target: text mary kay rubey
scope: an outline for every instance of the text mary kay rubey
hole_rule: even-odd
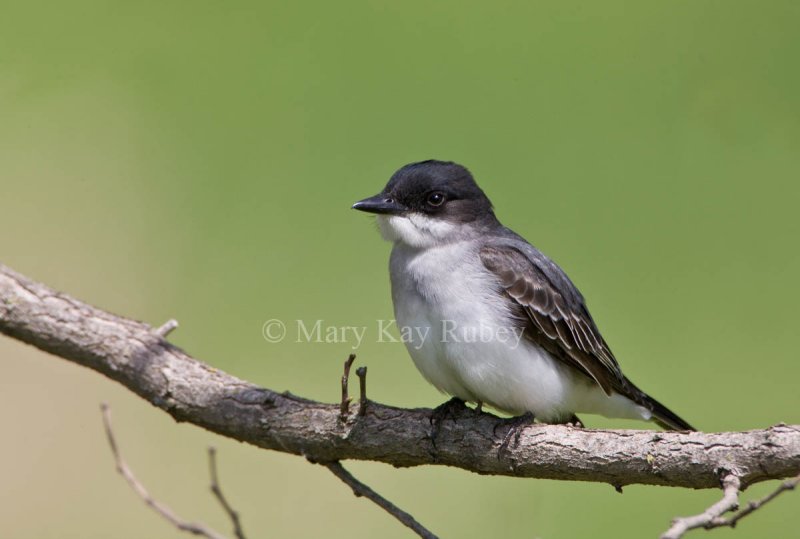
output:
[[[442,320],[440,324],[429,326],[398,326],[395,320],[376,320],[375,329],[376,342],[403,342],[417,349],[421,348],[429,339],[435,339],[441,342],[470,343],[500,342],[512,348],[517,348],[524,333],[523,327],[499,327],[490,325],[462,326],[451,320]],[[279,319],[269,319],[262,325],[262,333],[265,340],[272,343],[281,342],[290,337],[292,342],[301,343],[352,343],[351,349],[359,348],[369,333],[369,326],[348,326],[327,324],[325,320],[319,319],[313,321],[297,319],[287,323]],[[289,326],[294,326],[294,335],[289,335]]]

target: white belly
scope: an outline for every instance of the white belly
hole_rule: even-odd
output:
[[[514,415],[530,412],[541,421],[565,420],[577,412],[597,413],[613,417],[643,418],[645,410],[620,395],[607,397],[597,385],[519,334],[522,329],[510,318],[509,305],[497,299],[497,291],[486,284],[495,282],[494,277],[482,266],[473,244],[462,243],[421,250],[396,245],[392,253],[391,266],[392,288],[396,319],[399,327],[411,327],[415,330],[403,333],[414,337],[405,343],[416,366],[427,380],[443,392],[471,402],[479,401]]]

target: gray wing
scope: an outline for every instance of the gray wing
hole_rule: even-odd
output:
[[[505,293],[527,315],[528,327],[527,337],[536,342],[558,358],[595,380],[607,394],[611,394],[612,389],[621,390],[627,385],[616,360],[600,333],[586,307],[583,297],[566,275],[555,263],[522,239],[508,239],[488,244],[481,249],[480,256],[484,266],[497,276]]]

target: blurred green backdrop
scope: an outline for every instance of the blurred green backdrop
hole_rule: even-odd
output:
[[[217,367],[271,388],[333,402],[349,344],[266,343],[260,329],[267,318],[371,327],[357,361],[370,367],[370,397],[399,406],[434,406],[444,399],[417,374],[402,345],[375,342],[374,319],[392,317],[386,269],[389,245],[381,242],[369,218],[349,210],[351,202],[378,191],[396,167],[430,157],[456,160],[470,167],[497,207],[499,217],[561,263],[587,296],[595,317],[630,377],[704,430],[747,429],[800,420],[796,305],[800,302],[797,204],[800,199],[800,4],[793,1],[555,2],[151,2],[4,2],[0,6],[0,261],[95,305],[157,325],[173,316],[182,324],[170,339]],[[0,340],[0,536],[17,538],[184,537],[143,506],[115,471],[101,429],[98,402],[111,402],[121,449],[150,490],[182,515],[228,531],[228,523],[206,490],[205,446],[218,445],[223,485],[252,537],[408,537],[406,530],[322,469],[295,457],[253,449],[173,421],[103,377],[4,338]],[[622,497],[605,485],[483,477],[441,467],[398,470],[375,463],[349,463],[359,477],[445,537],[655,537],[675,515],[697,511],[719,494],[629,486]],[[715,538],[787,536],[799,499],[788,495],[732,530],[714,531]],[[589,417],[589,426],[621,425]]]

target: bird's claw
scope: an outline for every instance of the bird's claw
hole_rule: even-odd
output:
[[[584,424],[582,422],[577,416],[573,414],[569,420],[565,423],[563,424],[566,426],[576,428],[584,428]]]
[[[431,414],[430,421],[432,427],[430,437],[435,446],[436,439],[438,436],[441,428],[441,424],[446,420],[456,421],[460,413],[467,408],[464,400],[454,397],[433,409]]]
[[[507,426],[508,430],[505,434],[498,450],[498,458],[507,453],[512,440],[514,441],[514,446],[519,445],[519,438],[523,430],[534,421],[534,416],[531,412],[527,412],[519,416],[506,419],[494,427],[494,434],[497,435],[497,428],[501,426]]]

